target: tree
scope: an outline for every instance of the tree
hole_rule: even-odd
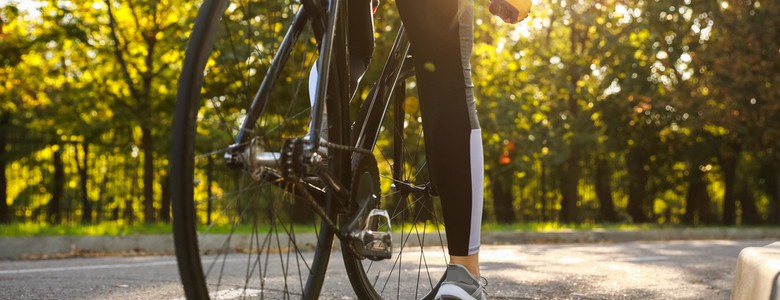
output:
[[[696,33],[700,39],[708,41],[705,49],[693,58],[694,70],[698,69],[702,85],[694,94],[705,102],[709,115],[705,124],[717,134],[720,144],[718,158],[724,178],[723,212],[722,219],[725,224],[735,224],[737,220],[737,174],[747,152],[755,153],[776,170],[780,170],[776,155],[770,154],[777,149],[778,123],[776,116],[780,111],[779,92],[773,87],[780,83],[776,75],[780,67],[780,53],[774,50],[780,48],[780,20],[780,5],[772,1],[705,1],[693,7],[699,15]],[[742,203],[743,214],[754,205]],[[774,202],[780,203],[778,198],[772,198]],[[743,174],[751,177],[755,174]]]
[[[57,8],[71,20],[78,20],[79,27],[87,33],[90,52],[95,54],[94,60],[105,77],[93,77],[95,85],[100,85],[99,89],[113,101],[114,123],[125,122],[122,126],[128,126],[132,133],[129,137],[140,146],[143,162],[143,193],[144,221],[153,222],[156,218],[154,205],[156,180],[155,153],[164,152],[157,140],[167,135],[166,125],[171,115],[174,93],[173,87],[178,76],[179,64],[182,59],[188,25],[196,10],[189,2],[182,3],[171,1],[127,1],[119,2],[106,0],[99,4],[89,1],[77,1],[70,5],[62,4]]]
[[[0,15],[0,69],[0,78],[4,78],[0,88],[0,146],[0,223],[10,222],[10,208],[8,202],[8,181],[6,170],[9,164],[31,154],[11,147],[11,140],[16,140],[25,136],[29,129],[41,128],[34,122],[40,118],[42,111],[49,105],[50,100],[45,93],[46,85],[43,79],[47,70],[51,69],[51,63],[37,50],[43,46],[36,38],[37,33],[30,18],[25,12],[20,12],[13,4],[1,8]]]

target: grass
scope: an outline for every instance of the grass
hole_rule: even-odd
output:
[[[143,224],[127,225],[114,222],[89,225],[71,224],[73,225],[51,225],[43,223],[33,223],[17,223],[5,225],[0,225],[0,236],[9,237],[34,236],[119,236],[137,234],[170,234],[172,231],[170,224]]]
[[[74,224],[64,225],[50,225],[43,223],[21,223],[4,225],[0,225],[0,237],[46,236],[123,236],[137,234],[172,234],[172,224],[159,223],[126,225],[119,223],[114,222],[89,225]],[[207,231],[213,234],[226,234],[232,231],[236,233],[253,233],[253,226],[248,224],[237,225],[235,229],[228,225],[221,225],[208,228],[205,226],[199,226],[200,231]],[[314,232],[313,226],[296,226],[296,232]],[[269,227],[265,226],[261,226],[257,229],[260,233],[268,231]]]
[[[595,223],[571,224],[553,222],[522,222],[524,223],[503,224],[493,223],[483,224],[482,229],[484,231],[515,231],[538,232],[560,231],[583,230],[641,230],[667,228],[676,228],[675,226],[669,225],[645,224],[637,224],[607,223],[603,224]]]
[[[69,225],[50,225],[43,223],[20,223],[0,225],[0,237],[51,236],[123,236],[137,234],[172,234],[172,225],[161,223],[128,225],[114,222],[90,225],[73,224]],[[487,223],[482,226],[482,231],[511,231],[538,232],[592,230],[639,230],[662,229],[678,229],[688,227],[680,225],[636,224],[597,224],[593,223],[581,224],[568,224],[552,222],[524,222],[522,223],[507,224]],[[234,229],[228,225],[221,225],[208,228],[201,226],[199,230],[217,234],[226,234],[234,230],[235,233],[253,233],[253,226],[249,224],[241,224]],[[430,224],[424,227],[419,223],[415,229],[412,224],[394,224],[393,232],[408,232],[412,230],[432,232],[437,231],[436,227]],[[315,231],[313,226],[295,226],[295,231],[299,233]],[[262,233],[268,231],[270,227],[261,225],[257,230]],[[701,227],[713,227],[711,226],[697,226]]]

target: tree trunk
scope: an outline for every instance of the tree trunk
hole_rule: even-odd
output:
[[[90,199],[89,201],[87,182],[88,184],[88,162],[89,148],[87,143],[83,143],[83,161],[79,158],[78,151],[78,146],[75,146],[76,150],[76,157],[77,167],[80,179],[81,196],[82,212],[82,224],[89,224],[93,222],[92,213],[92,207]]]
[[[579,222],[579,212],[578,208],[579,196],[579,192],[578,187],[581,175],[580,158],[580,153],[581,145],[577,142],[576,138],[571,138],[569,142],[570,154],[564,166],[564,171],[561,180],[561,204],[560,221],[566,223],[575,223]],[[579,121],[580,110],[578,102],[579,98],[577,86],[583,74],[580,64],[572,62],[567,64],[567,77],[570,89],[566,99],[567,105],[567,109],[570,119],[571,130],[572,136],[577,137],[578,135],[576,123]],[[583,31],[582,27],[572,27],[569,33],[570,49],[570,53],[576,55],[582,55],[585,50],[585,46],[587,42],[587,28]],[[574,13],[573,3],[569,3],[565,8],[567,12]]]
[[[572,148],[570,156],[565,163],[563,175],[561,179],[561,210],[560,221],[564,223],[574,223],[578,222],[578,212],[577,203],[579,199],[578,190],[578,186],[581,169],[579,165],[579,152],[574,145]]]
[[[773,221],[772,224],[776,225],[780,224],[780,169],[776,169],[775,172],[774,176],[775,181],[774,185],[775,189],[773,201],[774,205],[773,215],[775,216]]]
[[[153,191],[154,183],[154,158],[151,127],[150,129],[147,124],[141,127],[142,131],[142,148],[144,155],[143,191],[144,205],[144,219],[145,223],[152,223],[155,221],[154,200],[154,195]]]
[[[686,197],[686,210],[683,219],[683,223],[690,225],[699,224],[712,224],[714,220],[711,211],[711,199],[707,190],[708,184],[704,178],[704,173],[696,169],[690,170],[688,191]]]
[[[130,69],[134,65],[128,63],[125,54],[127,43],[123,43],[120,38],[121,34],[112,9],[112,1],[104,0],[107,7],[109,34],[114,43],[112,50],[119,65],[119,69],[132,97],[136,102],[134,106],[140,113],[139,120],[141,120],[142,139],[141,146],[144,155],[143,194],[143,204],[144,222],[151,223],[155,221],[153,192],[154,182],[154,155],[152,131],[149,125],[149,114],[152,110],[152,81],[157,75],[154,66],[155,49],[159,27],[155,27],[152,31],[142,30],[140,26],[134,29],[142,34],[147,47],[144,64],[145,70],[134,69],[140,74],[142,86],[138,87]],[[157,16],[156,5],[152,3],[152,16]]]
[[[50,224],[60,224],[62,219],[61,212],[61,206],[64,188],[64,165],[62,159],[62,152],[61,147],[53,154],[54,175],[52,189],[52,197],[47,205],[47,218]]]
[[[206,176],[207,202],[206,200],[207,207],[207,211],[206,218],[204,224],[211,224],[212,218],[212,214],[214,201],[212,201],[213,194],[213,190],[212,190],[214,178],[213,172],[214,162],[214,155],[210,155],[208,159],[207,171]]]
[[[105,207],[105,204],[109,204],[114,202],[114,197],[106,197],[105,194],[107,184],[111,179],[112,173],[109,168],[97,177],[102,179],[99,184],[95,181],[98,186],[98,189],[96,202],[103,207]],[[119,214],[118,205],[115,210],[116,214],[111,216],[113,222],[114,221],[118,220]],[[101,220],[97,220],[98,223],[103,221]],[[98,212],[103,212],[102,208],[100,211]]]
[[[10,208],[7,201],[8,196],[7,192],[8,188],[8,184],[6,174],[6,166],[7,162],[6,153],[8,144],[7,139],[7,134],[10,123],[10,114],[6,113],[0,113],[0,224],[7,224],[11,222]]]
[[[512,180],[507,178],[504,174],[509,173],[511,176],[511,172],[501,172],[501,170],[496,170],[492,172],[490,183],[493,197],[493,204],[494,214],[498,223],[514,223],[516,220],[513,205],[513,198],[511,184],[507,184],[504,182]]]
[[[599,158],[596,163],[596,170],[595,187],[596,193],[599,203],[599,214],[598,218],[599,222],[618,222],[619,218],[615,210],[615,208],[610,181],[611,177],[611,172],[606,160]]]
[[[96,224],[100,224],[104,221],[105,217],[104,208],[104,203],[100,202],[94,203],[95,205],[93,211],[97,213],[95,213],[95,217],[93,219]]]
[[[547,222],[548,220],[547,214],[548,209],[547,200],[547,194],[546,185],[547,187],[546,178],[546,164],[543,156],[541,163],[541,178],[540,182],[541,188],[541,198],[540,196],[541,204],[541,222]]]
[[[704,178],[702,173],[700,189],[699,193],[700,197],[699,214],[701,222],[706,225],[711,225],[716,223],[716,218],[712,208],[712,200],[707,189],[708,185],[706,178]]]
[[[123,214],[123,218],[127,223],[128,225],[132,225],[135,220],[135,212],[133,207],[133,203],[136,198],[137,194],[138,179],[137,164],[133,170],[132,175],[131,186],[130,197],[125,200],[125,208]]]
[[[736,224],[736,203],[735,182],[739,156],[740,151],[738,146],[732,148],[736,153],[730,151],[731,149],[725,151],[721,156],[720,162],[723,170],[724,182],[723,211],[723,225],[732,225]]]
[[[699,190],[697,186],[699,180],[697,180],[698,176],[694,174],[700,172],[697,170],[691,170],[688,176],[689,177],[688,184],[689,184],[686,195],[685,212],[682,218],[682,223],[689,225],[693,225],[697,223],[697,213],[699,210],[699,204],[698,199],[700,198],[696,194]]]
[[[113,221],[118,221],[120,216],[120,208],[117,204],[111,211],[111,216],[110,220]],[[112,196],[105,200],[109,200],[105,203],[111,203],[115,200],[114,199]]]
[[[650,220],[646,211],[647,188],[648,178],[648,172],[645,168],[648,158],[643,151],[633,148],[629,152],[626,160],[627,162],[629,182],[629,191],[627,209],[628,214],[630,215],[634,223],[644,223]]]
[[[764,161],[761,166],[759,178],[763,183],[762,188],[763,191],[766,195],[768,202],[766,216],[766,224],[776,224],[780,223],[780,175],[773,161]]]
[[[169,223],[171,219],[171,203],[169,179],[167,175],[161,182],[162,198],[162,205],[160,211],[160,221],[165,223]]]
[[[740,204],[741,212],[741,224],[746,225],[758,225],[762,223],[762,219],[758,212],[756,205],[756,201],[751,190],[748,187],[748,179],[741,179],[740,183],[736,189],[737,197],[736,197]]]

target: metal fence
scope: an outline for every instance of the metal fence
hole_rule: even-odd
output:
[[[44,141],[32,139],[11,141],[7,157],[5,161],[7,200],[11,213],[11,222],[88,223],[114,221],[133,223],[142,219],[142,168],[141,155],[137,148],[105,146],[75,142],[48,143]],[[163,167],[162,160],[158,159],[156,175],[158,179],[166,173]],[[155,197],[161,197],[161,186],[155,186]]]
[[[143,194],[143,153],[137,147],[65,142],[50,143],[40,139],[20,139],[11,141],[5,160],[6,188],[11,222],[45,222],[59,224],[113,222],[128,224],[145,221]],[[512,192],[515,221],[530,222],[557,221],[559,216],[561,197],[558,178],[563,175],[539,162],[523,172],[524,176],[514,176],[522,170],[513,170]],[[216,194],[240,184],[234,174],[227,170],[219,157],[214,156],[198,159],[196,179],[196,201],[206,201]],[[685,189],[673,186],[652,195],[648,204],[654,220],[661,223],[678,223],[684,211]],[[597,222],[599,213],[599,202],[595,194],[594,170],[590,163],[582,162],[582,176],[579,183],[578,215],[581,222]],[[165,193],[168,173],[166,154],[157,154],[154,165],[154,221],[170,221],[169,199]],[[623,218],[628,199],[626,187],[627,174],[618,161],[611,168],[615,171],[610,177],[615,208]],[[214,219],[214,215],[227,208],[203,204],[198,213],[203,222]],[[494,220],[493,203],[490,187],[486,189],[485,220]],[[712,190],[713,213],[718,215],[722,200],[722,190]],[[719,176],[713,172],[711,182],[719,182]],[[718,189],[720,184],[714,184],[710,189]]]

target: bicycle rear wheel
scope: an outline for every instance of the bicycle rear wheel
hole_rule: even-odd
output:
[[[239,1],[204,1],[193,29],[179,83],[175,111],[171,160],[171,186],[174,221],[174,239],[179,269],[187,299],[243,297],[280,299],[297,298],[318,298],[324,279],[335,231],[300,196],[300,190],[292,188],[277,177],[262,176],[276,172],[269,168],[252,174],[227,167],[223,157],[239,134],[246,134],[258,149],[279,152],[286,139],[303,136],[306,132],[311,114],[306,81],[317,51],[304,14],[296,14],[300,7],[297,2]],[[328,101],[328,137],[334,143],[344,143],[345,126],[341,124],[343,108],[334,101]],[[337,177],[349,171],[349,160],[338,153],[333,153],[328,162],[329,171]],[[264,107],[251,130],[238,130],[254,106]],[[333,200],[323,192],[317,199],[325,214],[335,217]],[[258,94],[262,80],[264,85],[277,78],[277,87]],[[278,72],[268,72],[273,62],[285,66]],[[282,28],[291,28],[287,38]]]
[[[348,251],[342,251],[350,280],[359,299],[418,299],[427,294],[443,275],[447,262],[446,245],[440,203],[434,200],[435,194],[430,184],[418,99],[415,92],[413,81],[407,86],[406,79],[402,78],[395,89],[392,102],[386,110],[382,111],[383,118],[373,118],[366,122],[382,119],[382,124],[367,125],[369,129],[363,132],[363,139],[369,139],[378,132],[377,138],[373,150],[378,163],[379,181],[381,192],[380,207],[389,213],[393,230],[393,249],[392,258],[380,261],[361,260]],[[369,105],[364,104],[357,119],[358,123],[368,115]],[[342,249],[346,247],[342,240]]]

